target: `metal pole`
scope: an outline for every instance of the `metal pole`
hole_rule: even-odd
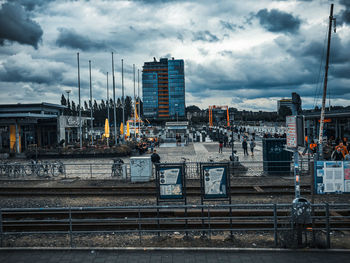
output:
[[[233,135],[234,137],[233,128],[233,122],[232,120],[231,131],[231,135],[232,137],[231,142],[232,146],[231,144],[232,150],[232,161],[234,161],[234,139]]]
[[[125,113],[124,92],[124,80],[123,63],[123,59],[121,60],[122,64],[122,112],[123,128],[123,141],[125,137]]]
[[[274,244],[276,248],[278,244],[278,242],[277,237],[278,239],[277,232],[277,228],[278,226],[277,221],[278,223],[277,218],[277,206],[275,203],[273,207],[274,221]]]
[[[133,72],[134,88],[134,135],[136,139],[136,108],[137,104],[136,102],[135,87],[135,64],[133,64]]]
[[[139,68],[138,70],[138,132],[139,138],[141,137],[140,124],[141,119],[140,112],[140,94],[139,79]]]
[[[299,166],[299,159],[298,146],[295,146],[297,147],[293,150],[294,164],[294,170],[295,194],[295,198],[299,198],[300,196],[300,183]],[[297,112],[296,105],[294,104],[292,104],[292,115],[297,116]]]
[[[92,95],[92,91],[91,74],[91,60],[89,60],[89,67],[90,83],[90,99],[91,103],[90,112],[90,118],[91,130],[90,128],[91,136],[91,145],[93,145],[93,108]]]
[[[107,105],[106,103],[107,109],[107,114],[108,126],[110,126],[110,122],[109,107],[110,107],[109,102],[109,87],[108,83],[109,85],[108,80],[108,71],[107,73]],[[107,137],[107,145],[109,148],[109,137]]]
[[[78,70],[78,86],[79,102],[79,135],[80,147],[81,150],[82,146],[82,130],[81,113],[81,106],[80,108],[81,103],[81,99],[80,84],[80,73],[79,56],[79,51],[77,54]]]
[[[114,131],[115,145],[117,145],[117,130],[116,126],[117,122],[116,117],[116,110],[115,93],[115,81],[114,68],[114,64],[113,51],[112,53],[112,72],[113,88],[113,104],[114,120]]]
[[[325,75],[323,91],[322,104],[320,120],[319,138],[318,142],[319,146],[319,154],[321,158],[322,160],[323,158],[323,130],[324,126],[325,108],[326,100],[327,86],[328,76],[329,60],[330,48],[331,38],[331,34],[333,15],[333,8],[334,4],[331,4],[330,14],[329,19],[328,40],[327,53],[325,69]]]

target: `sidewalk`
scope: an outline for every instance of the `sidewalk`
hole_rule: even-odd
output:
[[[150,262],[155,263],[160,262],[164,263],[171,262],[177,263],[232,262],[244,262],[248,263],[267,262],[289,262],[308,263],[312,262],[323,263],[329,262],[336,263],[341,263],[348,262],[350,255],[350,251],[346,250],[340,250],[336,251],[330,250],[278,250],[273,249],[269,250],[251,249],[192,249],[135,249],[131,248],[127,249],[114,249],[109,249],[29,249],[0,249],[0,262],[5,263],[9,263],[13,262],[20,263],[24,262],[47,263],[64,263],[73,262],[96,263],[128,262],[132,263],[143,262]]]

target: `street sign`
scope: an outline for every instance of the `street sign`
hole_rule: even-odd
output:
[[[287,147],[292,148],[297,148],[297,120],[296,116],[287,116],[286,118],[287,134],[286,132],[287,138]]]

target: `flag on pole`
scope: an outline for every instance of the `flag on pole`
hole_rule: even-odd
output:
[[[126,136],[129,137],[130,137],[130,129],[129,122],[127,122],[127,127]]]
[[[106,119],[105,122],[105,132],[104,136],[107,138],[111,137],[110,136],[109,126],[108,119]]]
[[[124,134],[123,122],[122,124],[121,122],[120,127],[120,133],[121,135]]]

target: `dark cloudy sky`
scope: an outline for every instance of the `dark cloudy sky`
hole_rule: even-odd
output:
[[[325,45],[330,5],[334,1],[334,14],[337,19],[337,33],[332,35],[332,42],[329,77],[329,96],[331,105],[350,105],[350,0],[304,0],[272,1],[268,0],[222,1],[203,0],[193,1],[120,1],[18,0],[0,1],[0,86],[1,94],[0,103],[52,102],[59,103],[61,94],[66,90],[72,90],[71,96],[76,102],[78,97],[76,52],[80,53],[82,97],[87,100],[89,95],[89,81],[88,60],[92,61],[93,96],[97,101],[106,97],[106,71],[111,72],[111,51],[115,52],[115,63],[117,96],[121,95],[121,58],[125,63],[125,86],[127,95],[133,94],[133,83],[132,64],[142,71],[143,62],[162,57],[172,57],[185,59],[186,89],[186,105],[194,104],[203,108],[213,104],[230,106],[248,110],[276,110],[276,99],[289,96],[294,90],[302,95],[304,109],[320,105],[324,72]]]

